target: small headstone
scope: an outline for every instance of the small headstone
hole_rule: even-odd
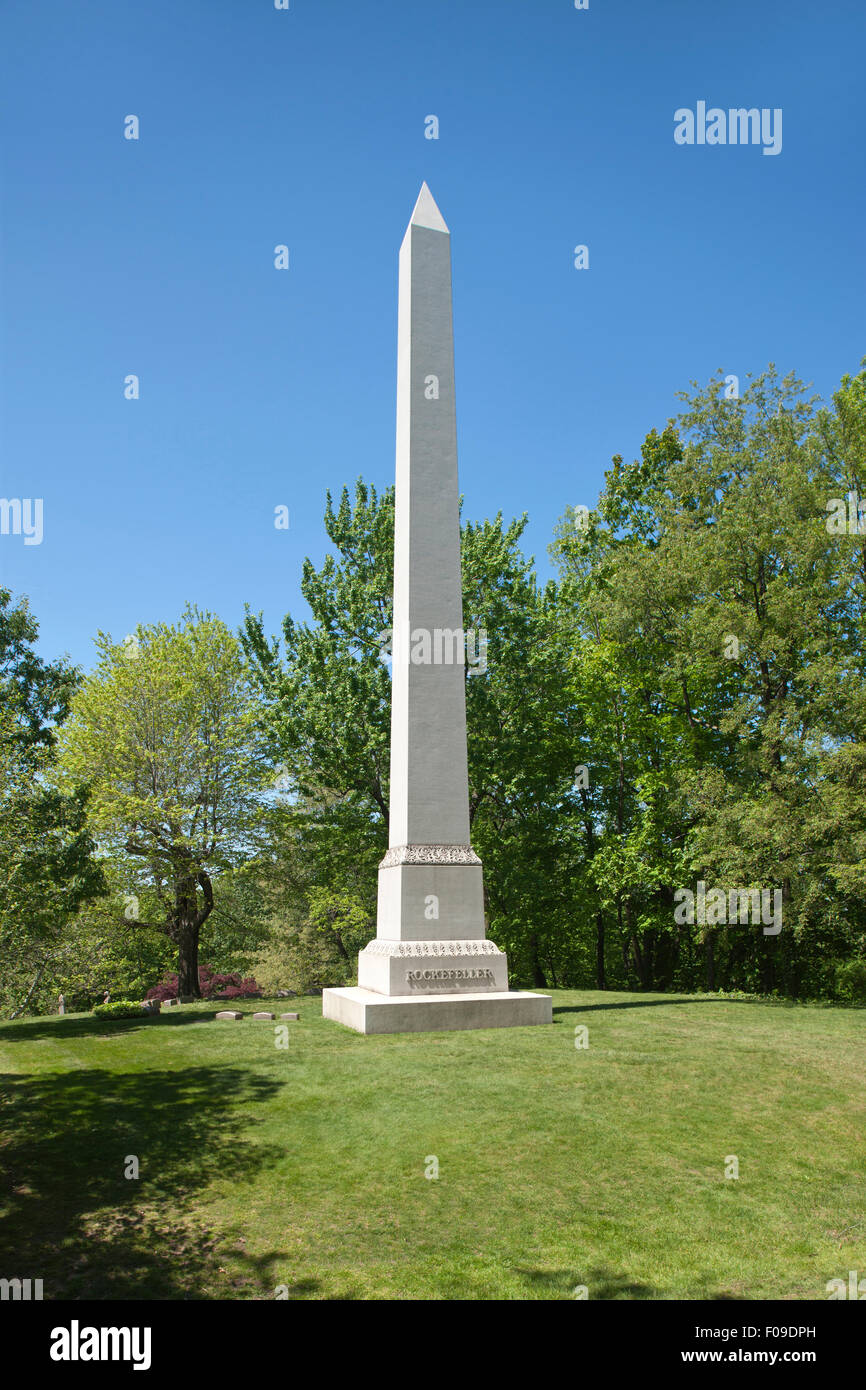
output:
[[[298,1021],[299,1019],[299,1014],[296,1012],[287,1012],[282,1014],[279,1016],[283,1019]]]
[[[271,1012],[263,1011],[261,1012],[256,1012],[252,1015],[253,1019],[266,1020],[275,1020],[275,1014]]]
[[[238,1011],[218,1011],[215,1016],[217,1020],[240,1020],[244,1017],[242,1013]]]
[[[164,1007],[169,1008],[177,1006],[179,1001],[175,998],[164,1000]]]
[[[58,999],[58,1013],[62,1015],[65,1014],[65,1001],[64,996],[61,992]]]
[[[288,989],[282,989],[277,991],[277,998],[291,998],[296,997],[296,992]]]

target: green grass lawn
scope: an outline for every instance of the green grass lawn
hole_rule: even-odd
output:
[[[286,1050],[277,1049],[273,1023],[214,1021],[215,1004],[186,1006],[151,1021],[100,1022],[85,1014],[0,1024],[0,1276],[43,1278],[45,1298],[269,1298],[284,1284],[292,1298],[569,1298],[584,1284],[590,1299],[825,1299],[827,1280],[866,1269],[866,1012],[714,998],[555,991],[553,1026],[365,1038],[321,1018],[321,1000],[275,1001],[263,1007],[299,1009]],[[127,1154],[141,1162],[138,1181],[123,1177]],[[728,1154],[739,1160],[739,1180],[724,1177]],[[589,1048],[576,1050],[574,1030],[588,1026]],[[424,1177],[430,1155],[439,1159],[438,1180]]]

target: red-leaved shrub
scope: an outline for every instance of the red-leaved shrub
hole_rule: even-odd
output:
[[[243,979],[239,973],[217,973],[209,966],[204,964],[199,966],[199,982],[202,998],[209,999],[231,999],[253,997],[261,997],[261,990],[254,978]],[[146,998],[164,1002],[178,995],[179,978],[176,972],[167,972],[159,983],[147,991]]]

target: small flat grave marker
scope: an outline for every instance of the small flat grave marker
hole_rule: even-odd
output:
[[[241,1020],[243,1016],[242,1012],[236,1011],[218,1011],[215,1016],[217,1020]]]

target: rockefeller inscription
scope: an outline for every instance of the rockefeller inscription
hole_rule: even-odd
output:
[[[407,972],[407,982],[411,985],[428,985],[445,982],[452,983],[485,983],[494,981],[494,975],[492,970],[485,968],[458,968],[454,969],[434,969],[414,970]]]

